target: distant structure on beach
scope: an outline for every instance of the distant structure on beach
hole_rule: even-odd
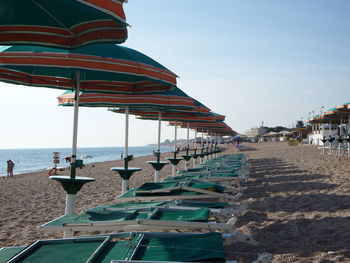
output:
[[[267,133],[267,127],[259,126],[261,127],[253,127],[249,130],[245,132],[245,135],[250,138],[255,138],[261,136],[266,133]]]
[[[247,137],[253,142],[262,141],[260,142],[266,141],[270,141],[274,142],[285,141],[292,137],[293,137],[293,133],[287,129],[288,128],[282,126],[270,127],[261,126],[259,127],[253,127],[249,130],[245,132],[245,136]]]

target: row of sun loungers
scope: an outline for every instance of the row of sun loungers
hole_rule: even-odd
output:
[[[39,241],[28,247],[0,248],[0,262],[51,262],[105,262],[207,262],[225,262],[223,243],[243,242],[252,245],[258,245],[251,235],[240,232],[235,227],[236,217],[244,213],[249,203],[234,203],[242,194],[242,188],[240,184],[248,179],[249,172],[245,155],[237,155],[228,155],[208,161],[195,168],[179,172],[178,176],[166,178],[163,182],[153,183],[147,183],[132,189],[116,198],[116,204],[101,206],[89,209],[83,213],[62,216],[38,227],[42,231],[50,232],[55,231],[61,231],[65,233],[65,239],[59,240]],[[72,237],[77,231],[79,234],[95,232],[102,233],[96,236]],[[264,255],[255,262],[270,262],[271,255]],[[172,230],[183,233],[154,233],[141,231],[169,231]],[[229,185],[229,178],[234,178],[235,186]],[[118,234],[103,234],[105,233],[120,233]],[[52,255],[46,258],[46,254]]]

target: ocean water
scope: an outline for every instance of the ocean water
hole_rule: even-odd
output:
[[[63,157],[71,155],[71,148],[46,148],[44,149],[0,149],[0,176],[6,176],[7,172],[7,165],[6,161],[10,159],[15,163],[14,174],[18,174],[38,171],[47,169],[54,166],[53,161],[53,152],[59,152],[59,162],[58,167],[64,167],[68,166]],[[87,154],[93,158],[84,159],[84,164],[122,159],[120,154],[124,152],[124,147],[96,147],[92,148],[78,148],[77,159]],[[157,148],[154,146],[140,146],[138,147],[129,147],[129,153],[136,157],[150,155]],[[172,151],[172,147],[161,147],[161,152],[168,152]]]

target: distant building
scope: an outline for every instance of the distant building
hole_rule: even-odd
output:
[[[245,132],[245,135],[250,138],[256,138],[262,136],[262,135],[267,133],[267,128],[262,126],[260,127],[254,127],[249,130]]]

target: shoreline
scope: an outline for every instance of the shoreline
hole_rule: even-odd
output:
[[[21,172],[18,173],[14,172],[14,176],[16,176],[26,174],[30,175],[30,174],[42,172],[47,171],[52,168],[54,167],[52,166],[49,167],[40,169]],[[98,161],[94,162],[90,162],[86,164],[84,164],[85,166],[88,165],[99,163],[115,161],[121,160],[119,159],[111,159],[113,160]],[[0,179],[4,178],[8,178],[7,177],[6,173],[2,174],[4,175],[0,174]],[[154,156],[151,154],[146,154],[148,155],[144,155],[134,156],[134,158],[136,158],[150,155]],[[64,169],[69,168],[69,165],[65,166],[62,166],[58,167]],[[170,151],[166,152],[162,152],[162,154],[166,154],[172,152]],[[98,148],[114,148],[112,147],[95,147]],[[134,146],[137,147],[145,147],[143,146]],[[40,149],[45,149],[43,148],[37,148]],[[88,148],[92,148],[90,147],[85,147]],[[65,149],[67,148],[63,148],[61,149]],[[47,148],[50,149],[52,148]]]

